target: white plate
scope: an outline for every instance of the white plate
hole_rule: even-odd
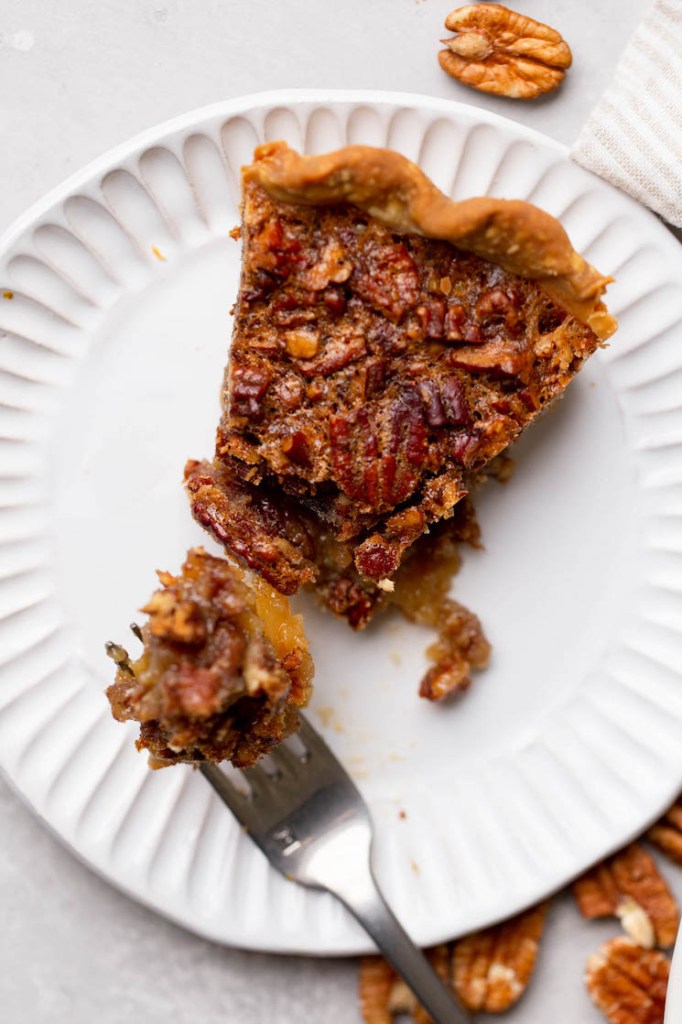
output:
[[[279,138],[317,152],[358,141],[396,148],[419,162],[441,187],[456,197],[485,193],[531,199],[562,219],[578,249],[617,280],[608,298],[622,325],[611,347],[595,356],[563,401],[521,442],[516,475],[505,489],[490,484],[477,501],[487,550],[468,554],[455,593],[481,615],[495,650],[492,664],[461,702],[435,708],[416,696],[427,635],[393,618],[363,635],[305,605],[318,676],[311,716],[358,780],[376,819],[376,870],[390,902],[416,939],[427,944],[494,921],[540,898],[637,833],[669,803],[682,784],[682,249],[657,220],[625,196],[572,164],[561,146],[521,126],[465,105],[399,95],[345,93],[278,93],[223,103],[152,130],[91,165],[23,217],[0,243],[0,310],[0,752],[6,774],[35,810],[83,859],[117,886],[202,935],[246,947],[325,954],[369,949],[368,939],[332,898],[304,890],[277,877],[196,773],[182,767],[151,774],[133,746],[134,729],[114,724],[101,691],[112,675],[102,642],[127,637],[127,624],[154,586],[153,567],[176,568],[188,546],[207,539],[191,521],[180,483],[184,459],[211,454],[238,271],[239,248],[226,234],[237,221],[238,170],[260,140]]]

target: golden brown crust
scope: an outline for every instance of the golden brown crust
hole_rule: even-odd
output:
[[[394,231],[449,241],[457,247],[495,263],[512,273],[538,281],[551,297],[605,341],[618,326],[600,299],[610,278],[603,276],[574,250],[562,226],[551,215],[523,201],[482,197],[457,202],[444,195],[416,165],[392,150],[352,145],[332,153],[316,156],[300,155],[283,142],[271,142],[257,148],[253,164],[244,169],[245,180],[253,179],[278,200],[307,205],[323,205],[341,202],[351,202]]]

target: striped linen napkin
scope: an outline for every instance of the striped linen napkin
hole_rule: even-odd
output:
[[[682,0],[655,0],[617,66],[614,78],[589,118],[571,152],[573,159],[626,192],[676,226],[682,228]]]

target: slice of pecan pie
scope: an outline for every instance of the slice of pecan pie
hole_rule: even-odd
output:
[[[197,548],[190,551],[179,576],[159,572],[161,586],[143,609],[149,619],[139,632],[143,645],[141,656],[132,663],[123,648],[109,644],[109,652],[117,663],[116,679],[107,692],[115,719],[142,723],[137,747],[150,750],[150,763],[154,768],[181,761],[228,760],[240,767],[250,765],[298,728],[298,709],[308,702],[313,670],[300,616],[291,614],[288,600],[259,578],[248,580],[238,568]]]
[[[280,591],[289,595],[306,584],[315,586],[323,600],[356,627],[363,626],[390,590],[404,553],[436,522],[450,518],[476,479],[485,476],[489,465],[568,384],[586,359],[616,328],[600,297],[608,281],[575,252],[558,221],[527,203],[485,198],[454,202],[439,191],[412,162],[391,151],[355,146],[322,156],[301,156],[280,142],[261,146],[243,173],[242,274],[214,462],[188,462],[186,479],[194,516],[218,541]]]

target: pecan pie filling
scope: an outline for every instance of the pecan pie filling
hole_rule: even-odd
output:
[[[555,396],[559,395],[612,328],[599,296],[606,281],[579,259],[557,222],[528,205],[486,200],[473,229],[467,212],[465,248],[403,228],[442,201],[444,233],[459,231],[450,210],[470,206],[446,200],[420,172],[397,154],[358,147],[325,157],[300,157],[279,143],[260,150],[243,175],[242,275],[214,463],[188,463],[187,482],[194,515],[219,541],[285,594],[317,580],[321,598],[338,612],[339,586],[330,597],[326,569],[330,547],[337,562],[346,560],[342,586],[371,595],[390,588],[405,551],[435,523],[450,516],[469,490],[471,477],[504,450]],[[380,172],[406,182],[405,195],[421,191],[433,202],[385,198]],[[352,184],[358,161],[374,172],[371,186]],[[562,285],[571,297],[566,304],[588,314],[581,319],[556,301]],[[353,188],[375,215],[354,202],[335,202]],[[508,255],[496,263],[478,254],[503,249]],[[527,259],[529,278],[510,271]],[[557,236],[546,245],[546,255],[536,235]],[[244,528],[256,508],[257,529]],[[402,202],[410,216],[394,213]]]
[[[137,748],[150,750],[150,765],[160,767],[180,761],[230,761],[238,766],[249,766],[298,727],[298,708],[307,703],[313,671],[300,616],[291,614],[288,601],[262,580],[246,581],[240,569],[197,548],[190,551],[179,575],[159,572],[161,586],[142,610],[149,616],[139,633],[144,649],[134,663],[120,646],[109,650],[118,666],[115,681],[106,692],[118,721],[134,720],[142,723]]]

